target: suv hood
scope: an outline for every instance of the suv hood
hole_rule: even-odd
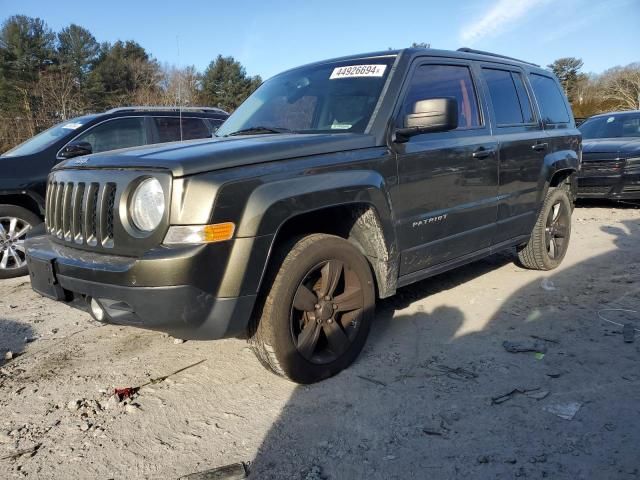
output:
[[[227,168],[279,160],[365,148],[375,146],[374,137],[369,135],[342,133],[340,134],[265,134],[246,136],[238,136],[162,144],[118,150],[71,159],[59,164],[55,169],[137,168],[170,169],[174,176],[178,177]]]
[[[603,139],[583,140],[583,153],[603,153],[618,154],[622,158],[640,156],[640,138],[607,138]]]

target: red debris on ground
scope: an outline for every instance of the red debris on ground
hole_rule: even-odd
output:
[[[114,389],[114,393],[118,398],[119,402],[125,399],[133,397],[134,393],[135,395],[139,389],[139,387],[125,387],[123,388],[116,388]]]

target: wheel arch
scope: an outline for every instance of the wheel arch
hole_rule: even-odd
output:
[[[5,204],[18,206],[26,209],[30,211],[41,218],[43,218],[45,210],[44,199],[39,195],[35,193],[27,191],[21,191],[17,192],[11,191],[0,191],[0,204]]]
[[[393,222],[391,205],[384,179],[378,172],[369,170],[345,170],[285,179],[260,185],[248,196],[236,233],[236,237],[271,238],[257,288],[258,292],[262,288],[265,275],[277,249],[292,237],[314,233],[328,233],[350,240],[367,258],[374,272],[379,296],[386,297],[395,293],[397,277],[397,244]]]
[[[539,203],[543,202],[546,197],[549,187],[556,187],[569,180],[570,190],[574,201],[577,193],[577,184],[576,173],[579,171],[580,159],[579,153],[573,150],[560,150],[550,154],[545,157],[544,168],[544,175],[542,176],[545,180],[539,199]]]
[[[397,283],[398,257],[395,242],[385,230],[375,205],[368,202],[349,202],[343,204],[320,207],[306,212],[297,214],[286,219],[278,229],[273,239],[260,283],[260,287],[275,252],[293,238],[315,233],[331,234],[345,239],[352,243],[363,255],[369,263],[374,274],[377,296],[385,298],[395,293]]]

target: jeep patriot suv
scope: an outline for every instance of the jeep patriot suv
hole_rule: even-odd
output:
[[[41,294],[86,309],[99,321],[164,331],[183,339],[214,339],[246,335],[261,362],[276,373],[303,384],[332,376],[352,363],[362,349],[372,323],[376,298],[390,297],[398,288],[508,248],[517,248],[522,266],[545,271],[557,267],[567,252],[582,140],[556,77],[535,65],[486,52],[411,49],[345,57],[300,67],[270,78],[233,113],[212,139],[135,148],[80,157],[59,164],[49,176],[46,198],[46,226],[27,241],[27,257],[33,288]]]

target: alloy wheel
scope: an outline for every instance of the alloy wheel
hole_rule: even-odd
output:
[[[24,244],[25,239],[28,232],[32,227],[29,223],[22,219],[15,217],[0,217],[0,269],[7,270],[18,269],[26,266],[26,252]]]
[[[567,247],[567,243],[566,238],[568,233],[570,218],[570,214],[563,202],[559,201],[553,205],[548,214],[545,231],[545,241],[549,258],[554,259],[561,258],[564,254]]]
[[[332,362],[342,355],[356,338],[360,327],[364,304],[362,285],[356,273],[346,264],[338,260],[329,260],[315,266],[308,272],[300,283],[294,296],[290,319],[291,333],[298,352],[307,360],[316,364],[324,364]]]

